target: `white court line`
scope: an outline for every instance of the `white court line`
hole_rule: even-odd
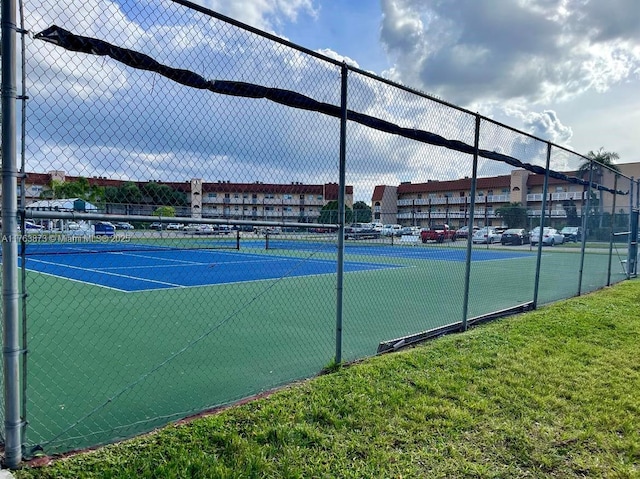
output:
[[[336,275],[335,271],[331,272],[319,273],[305,275],[267,278],[242,280],[220,283],[212,283],[197,285],[182,286],[181,289],[186,289],[210,287],[223,287],[233,285],[251,283],[271,282],[284,280],[288,281],[302,278],[323,277],[321,276]],[[132,294],[143,293],[149,291],[169,291],[164,288],[153,288],[151,289],[128,291],[123,292]],[[380,271],[383,269],[373,269],[369,270],[362,270],[347,272],[344,274],[352,275],[374,271]],[[414,267],[414,266],[393,265],[387,269],[397,269],[401,268]]]
[[[64,265],[59,263],[51,262],[40,260],[32,259],[32,258],[28,261],[33,262],[47,264],[49,265],[68,268],[83,271],[88,271],[96,273],[103,274],[111,276],[125,278],[131,280],[160,284],[178,288],[183,285],[166,282],[148,279],[127,275],[108,272],[93,268],[83,268],[74,266]]]
[[[280,259],[271,259],[269,260],[261,260],[239,261],[215,261],[200,263],[193,262],[188,264],[191,266],[210,266],[213,264],[222,266],[227,265],[239,264],[262,263],[271,263],[280,261]],[[114,270],[124,269],[159,268],[173,268],[178,267],[183,265],[168,264],[164,265],[160,265],[155,265],[126,266],[116,267],[118,266],[110,266],[98,269],[95,270],[99,271],[115,269]]]
[[[58,275],[27,268],[28,271],[30,271],[47,276],[66,280],[86,285],[89,285],[108,289],[119,292],[125,293],[134,292],[117,288],[96,283],[89,282],[85,281]],[[141,291],[155,290],[153,291],[164,289],[170,289],[168,288],[156,288],[152,289],[146,289]]]
[[[180,263],[183,264],[200,264],[194,261],[165,258],[154,256],[149,256],[124,252],[111,252],[107,254],[112,254],[125,256],[129,256],[139,258],[152,259],[160,261]]]

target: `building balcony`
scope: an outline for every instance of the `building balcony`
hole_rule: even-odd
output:
[[[551,200],[553,201],[576,200],[581,201],[586,198],[586,192],[558,192],[554,193],[551,193]],[[542,193],[537,193],[535,194],[528,194],[526,198],[527,202],[543,202],[543,197]]]
[[[400,199],[396,202],[398,207],[440,205],[454,205],[469,204],[472,199],[468,196],[453,196],[451,197],[443,197],[420,199]],[[497,195],[479,196],[475,199],[476,204],[493,203],[510,203],[510,194],[505,194],[503,195]]]

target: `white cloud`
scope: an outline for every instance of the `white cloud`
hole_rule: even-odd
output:
[[[314,6],[312,0],[236,0],[232,1],[224,0],[197,0],[196,2],[210,9],[260,29],[271,31],[277,31],[285,20],[295,22],[299,14],[307,14],[313,16],[317,15],[317,10]]]
[[[393,77],[403,82],[437,94],[454,103],[475,106],[524,100],[533,105],[570,99],[591,89],[602,91],[625,79],[638,74],[640,51],[638,47],[640,18],[636,0],[617,0],[610,3],[579,0],[495,0],[491,1],[459,0],[448,2],[424,2],[420,0],[382,0],[383,17],[381,39],[394,62]]]

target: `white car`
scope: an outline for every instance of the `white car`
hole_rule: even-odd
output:
[[[489,227],[484,227],[475,232],[472,237],[472,242],[475,244],[486,244],[499,243],[501,240],[501,233],[496,232],[495,228]]]
[[[166,228],[168,230],[179,230],[183,229],[184,225],[180,223],[169,223]]]
[[[565,236],[557,230],[549,227],[545,227],[543,231],[542,240],[542,245],[548,245],[553,246],[557,244],[563,244],[565,240]],[[540,227],[536,227],[531,233],[530,242],[533,247],[540,241]]]
[[[381,233],[384,236],[400,236],[401,234],[402,226],[398,224],[388,224],[383,226]]]
[[[40,231],[44,229],[45,228],[41,225],[36,224],[30,221],[25,221],[24,224],[25,232],[29,232]],[[18,226],[20,227],[20,225],[18,222]]]

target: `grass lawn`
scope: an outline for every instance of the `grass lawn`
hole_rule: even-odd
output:
[[[52,462],[48,466],[14,471],[17,478],[235,478],[266,477],[317,478],[512,477],[591,477],[640,478],[640,282],[628,281],[613,287],[479,327],[462,334],[447,336],[406,351],[376,357],[276,392],[270,396],[185,424],[171,426],[140,438]]]

